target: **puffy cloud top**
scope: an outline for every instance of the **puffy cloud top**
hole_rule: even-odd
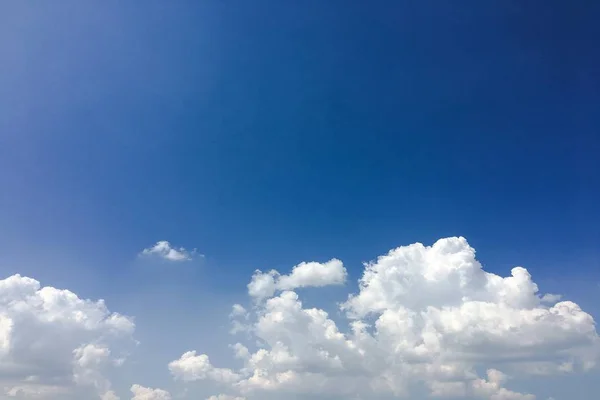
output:
[[[475,258],[475,251],[463,237],[440,239],[430,248],[419,243],[394,249],[374,262],[366,265],[364,274],[360,281],[360,293],[350,297],[344,308],[353,316],[362,317],[370,313],[379,313],[400,304],[411,310],[421,311],[429,307],[447,307],[475,301],[488,302],[519,309],[531,309],[539,305],[540,299],[537,295],[538,289],[527,270],[521,267],[513,268],[510,277],[504,278],[484,271],[481,265]]]

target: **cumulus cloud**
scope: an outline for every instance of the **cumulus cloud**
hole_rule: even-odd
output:
[[[171,400],[172,398],[169,392],[161,389],[155,389],[147,387],[142,386],[137,384],[131,385],[130,391],[132,392],[133,396],[131,400]]]
[[[4,391],[3,395],[13,398],[60,399],[90,397],[92,392],[105,400],[116,399],[105,376],[105,372],[118,364],[115,360],[123,358],[122,350],[133,344],[132,336],[135,326],[130,318],[108,310],[102,300],[96,301],[81,299],[73,292],[52,287],[42,287],[38,281],[17,274],[0,281],[0,385]]]
[[[179,359],[168,364],[169,369],[175,378],[185,381],[190,381],[208,379],[223,383],[232,383],[237,381],[241,377],[230,369],[224,368],[217,368],[212,365],[207,355],[196,355],[196,351],[191,351],[183,354]]]
[[[248,294],[259,301],[272,296],[275,292],[285,290],[291,290],[304,287],[321,287],[331,285],[340,285],[345,283],[347,276],[347,272],[341,261],[337,259],[333,259],[325,263],[311,262],[304,262],[293,267],[292,272],[288,275],[282,275],[274,270],[264,273],[258,270],[254,274],[251,281],[248,285]]]
[[[431,396],[442,398],[467,398],[497,400],[534,400],[533,394],[515,392],[507,388],[513,375],[525,376],[576,373],[593,368],[599,356],[600,342],[593,318],[572,301],[560,301],[559,296],[542,294],[526,268],[514,267],[509,276],[504,277],[485,271],[475,257],[475,251],[464,238],[443,238],[429,247],[419,243],[394,249],[366,265],[357,293],[349,295],[340,308],[347,318],[346,324],[338,326],[323,309],[305,307],[294,289],[307,286],[323,286],[343,283],[347,274],[341,262],[335,259],[326,264],[304,263],[295,267],[289,275],[281,275],[276,271],[255,273],[248,287],[249,296],[256,301],[250,317],[242,306],[234,306],[232,316],[248,319],[249,342],[232,344],[236,358],[244,363],[240,369],[213,366],[207,355],[190,351],[168,365],[173,376],[182,381],[212,380],[234,394],[250,399],[325,396],[330,399],[411,397],[425,386]]]
[[[196,249],[193,249],[191,252],[182,247],[178,248],[173,248],[169,241],[162,240],[164,241],[159,241],[151,247],[144,249],[140,252],[140,256],[145,257],[156,257],[167,261],[176,262],[188,261],[192,260],[197,253]]]

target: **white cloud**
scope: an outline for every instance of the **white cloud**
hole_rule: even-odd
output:
[[[211,380],[250,400],[267,396],[308,398],[317,395],[332,399],[410,397],[424,382],[432,396],[443,398],[455,397],[494,400],[533,400],[535,396],[506,389],[510,374],[521,378],[533,375],[577,373],[593,367],[599,356],[600,341],[592,317],[573,302],[560,300],[556,295],[541,295],[527,270],[517,266],[507,278],[486,272],[475,258],[475,252],[464,238],[446,238],[428,246],[417,244],[397,248],[365,266],[358,293],[350,296],[341,306],[348,319],[348,326],[340,328],[322,309],[305,308],[293,288],[343,283],[347,274],[340,261],[332,260],[328,264],[331,271],[322,271],[324,264],[302,263],[286,276],[274,271],[267,273],[256,272],[248,286],[249,295],[254,299],[264,300],[255,305],[246,330],[252,334],[249,346],[239,343],[231,346],[244,365],[241,369],[214,367],[206,355],[188,352],[168,365],[174,377],[184,381]],[[240,307],[234,307],[234,316],[246,316]],[[253,352],[247,348],[259,345]],[[478,374],[487,370],[485,378]]]
[[[508,390],[502,387],[502,384],[506,381],[507,377],[501,372],[490,368],[487,372],[488,379],[478,379],[470,382],[468,389],[468,394],[470,394],[474,397],[493,400],[535,400],[535,396],[530,394],[522,394]]]
[[[273,270],[266,273],[257,270],[253,276],[251,281],[248,285],[248,292],[250,296],[260,300],[270,297],[277,291],[288,290],[305,287],[321,287],[331,285],[340,285],[345,283],[347,276],[347,272],[341,261],[337,259],[333,259],[325,263],[311,262],[304,262],[299,264],[294,267],[289,275],[282,275]]]
[[[39,282],[30,278],[15,275],[0,281],[0,388],[5,388],[2,394],[12,398],[66,399],[74,397],[89,396],[93,392],[105,399],[113,399],[109,381],[105,377],[105,372],[114,367],[116,359],[124,356],[119,352],[125,346],[133,345],[132,336],[135,326],[130,318],[109,311],[102,300],[94,301],[81,299],[75,293],[50,287],[41,287]]]
[[[547,303],[555,303],[561,300],[562,296],[557,294],[545,294],[541,297],[541,301]]]
[[[249,315],[247,311],[242,305],[238,304],[234,304],[232,307],[232,311],[230,315],[230,318],[236,318],[241,317],[245,318]]]
[[[228,395],[220,394],[221,395],[211,396],[206,400],[245,400],[245,398],[241,397],[232,396]]]
[[[494,369],[487,370],[487,379],[475,379],[468,382],[454,382],[432,381],[427,384],[431,390],[432,397],[437,398],[475,398],[495,400],[535,400],[535,396],[531,394],[524,394],[508,390],[502,386],[507,379],[506,375],[499,371]]]
[[[159,241],[151,247],[144,249],[140,254],[140,256],[147,257],[157,257],[169,261],[175,262],[188,261],[192,260],[197,253],[196,249],[193,249],[191,252],[182,247],[178,249],[172,247],[169,241],[163,241]]]
[[[234,304],[232,307],[232,311],[229,316],[231,320],[232,324],[232,328],[230,330],[230,334],[235,334],[239,332],[248,332],[251,328],[247,321],[250,315],[244,307],[239,304]]]
[[[118,396],[112,390],[107,392],[106,392],[101,396],[101,400],[120,400],[120,397]]]
[[[81,346],[73,351],[74,362],[73,375],[74,382],[79,385],[95,387],[98,393],[103,394],[103,400],[108,400],[116,397],[110,390],[110,383],[102,372],[102,368],[106,366],[110,363],[110,351],[107,347],[94,344],[87,344]]]
[[[204,379],[208,379],[223,383],[232,383],[239,380],[239,376],[230,369],[222,368],[216,368],[211,365],[209,358],[205,355],[196,355],[195,351],[185,352],[178,360],[172,362],[168,364],[169,369],[175,378],[185,381],[191,381]]]
[[[130,391],[132,392],[133,396],[131,400],[171,400],[172,398],[169,392],[161,389],[156,389],[145,387],[135,384],[131,386]]]

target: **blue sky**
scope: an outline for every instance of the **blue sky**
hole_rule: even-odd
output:
[[[36,278],[46,285],[71,289],[83,298],[104,298],[111,309],[135,317],[139,342],[159,346],[163,337],[155,331],[166,324],[182,326],[172,337],[182,345],[161,347],[155,359],[174,359],[189,347],[218,348],[216,358],[230,353],[222,337],[231,303],[245,301],[246,285],[255,269],[288,271],[301,261],[344,260],[352,292],[366,262],[395,247],[420,242],[429,245],[446,236],[466,236],[486,270],[506,277],[513,266],[524,265],[544,292],[561,293],[598,318],[600,294],[600,144],[598,108],[600,103],[600,58],[596,49],[598,6],[595,2],[461,2],[256,1],[100,2],[61,1],[41,3],[13,2],[0,5],[0,271],[3,277],[18,273]],[[136,254],[162,239],[205,255],[183,266],[147,265]],[[168,385],[166,368],[147,371],[147,385]],[[347,292],[336,288],[313,299],[344,301]],[[203,328],[208,317],[219,329]]]

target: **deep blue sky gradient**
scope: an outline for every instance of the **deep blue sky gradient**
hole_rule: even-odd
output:
[[[180,270],[178,276],[165,278],[171,288],[241,293],[254,268],[286,269],[303,260],[344,259],[354,280],[360,273],[360,264],[398,245],[419,241],[429,244],[441,237],[463,234],[477,250],[486,268],[504,275],[516,264],[527,266],[544,290],[566,292],[584,306],[597,303],[600,274],[600,54],[598,50],[600,3],[593,1],[567,2],[559,1],[314,1],[211,1],[79,2],[11,2],[0,5],[0,272],[30,274],[50,284],[74,288],[85,295],[117,299],[133,278],[141,285],[153,285],[135,266],[135,253],[162,238],[187,248],[197,247],[206,257],[201,268]]]

